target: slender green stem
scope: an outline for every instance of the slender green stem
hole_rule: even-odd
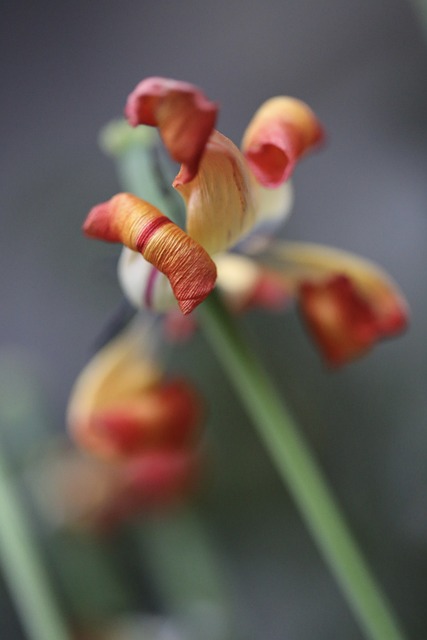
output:
[[[20,497],[11,477],[5,460],[0,452],[0,555],[4,574],[13,597],[22,623],[30,640],[71,640],[66,624],[62,618],[47,575],[38,552],[37,544],[32,535],[30,524],[22,507]]]
[[[281,476],[292,495],[324,558],[337,580],[348,602],[366,635],[370,640],[403,640],[404,636],[389,606],[375,581],[342,517],[320,469],[313,458],[307,445],[269,378],[242,337],[233,320],[216,295],[212,294],[199,309],[201,323],[210,343],[238,392]]]

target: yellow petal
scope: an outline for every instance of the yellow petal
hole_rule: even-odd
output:
[[[224,250],[234,245],[241,236],[250,229],[255,219],[255,210],[252,195],[250,177],[244,158],[238,148],[226,137],[215,130],[208,142],[196,177],[191,182],[184,184],[179,173],[173,185],[180,193],[186,202],[187,210],[187,230],[190,236],[205,248],[208,253],[213,254]]]
[[[290,97],[275,97],[265,102],[256,113],[245,132],[242,143],[242,150],[254,174],[262,185],[266,187],[276,187],[290,177],[298,160],[312,147],[321,141],[323,137],[323,130],[316,117],[309,107],[303,101]]]
[[[216,266],[204,249],[152,205],[130,194],[122,193],[115,196],[110,200],[93,208],[86,219],[83,229],[87,235],[112,242],[121,242],[131,249],[141,253],[147,261],[168,277],[175,296],[183,313],[189,313],[214,289],[216,278]]]

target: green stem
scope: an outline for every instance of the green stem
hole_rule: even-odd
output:
[[[219,557],[195,509],[190,507],[183,507],[168,514],[155,515],[145,519],[137,531],[137,544],[141,551],[144,562],[155,576],[156,584],[169,612],[184,631],[184,637],[189,639],[224,640],[240,637],[231,611],[229,588]]]
[[[335,576],[366,637],[372,640],[404,640],[404,636],[385,598],[382,594],[362,556],[333,498],[321,471],[296,425],[266,373],[242,337],[233,320],[217,295],[212,294],[199,309],[201,324],[211,345],[238,392],[281,476],[292,495],[326,562]]]
[[[22,623],[30,640],[70,640],[70,635],[60,613],[40,557],[37,548],[37,543],[31,534],[31,528],[21,504],[20,497],[11,477],[5,460],[0,453],[0,555],[4,574],[13,597]]]

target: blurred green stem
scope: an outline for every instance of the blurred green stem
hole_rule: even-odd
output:
[[[146,519],[137,530],[137,543],[142,555],[143,563],[150,568],[169,612],[179,624],[184,633],[184,637],[189,640],[236,640],[240,637],[230,603],[229,588],[221,561],[195,509],[182,507],[167,514],[155,515]]]
[[[424,30],[424,36],[427,37],[427,0],[412,0],[412,4],[416,13],[416,14],[419,19]]]
[[[37,543],[31,532],[31,524],[23,508],[18,490],[10,474],[6,461],[3,457],[0,449],[0,553],[3,572],[13,598],[22,623],[29,640],[70,640],[71,636],[62,617],[52,590],[52,586],[44,569],[43,562],[39,554]]]
[[[199,308],[200,320],[208,340],[236,389],[272,459],[282,479],[292,495],[326,562],[335,576],[366,637],[372,640],[403,640],[404,636],[388,604],[364,560],[334,500],[321,471],[312,456],[308,447],[286,407],[268,376],[242,336],[241,331],[221,301],[215,291]]]

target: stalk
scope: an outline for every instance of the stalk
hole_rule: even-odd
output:
[[[207,338],[235,388],[286,487],[291,494],[326,563],[335,577],[342,592],[367,638],[371,640],[404,640],[404,636],[387,601],[369,569],[346,523],[322,473],[297,425],[268,375],[242,336],[241,330],[222,303],[218,295],[214,293],[199,308],[200,321]]]

